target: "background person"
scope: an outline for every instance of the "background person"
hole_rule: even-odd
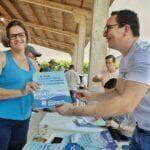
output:
[[[113,55],[109,55],[105,57],[105,61],[107,69],[107,70],[100,75],[98,75],[94,76],[92,80],[95,82],[101,82],[103,87],[104,87],[105,83],[112,78],[118,78],[119,74],[119,72],[116,68],[115,63],[116,65],[116,59]]]
[[[41,67],[40,63],[37,61],[37,57],[41,57],[42,54],[36,51],[34,47],[30,45],[27,45],[25,48],[25,52],[26,56],[36,61],[40,69],[39,70],[40,72]]]
[[[79,76],[80,82],[79,89],[87,89],[87,78],[85,74],[80,74]]]
[[[0,150],[21,150],[25,144],[27,139],[27,135],[32,105],[33,100],[34,100],[32,92],[38,89],[39,85],[32,81],[33,73],[38,70],[38,66],[36,62],[32,60],[27,58],[25,54],[25,48],[28,42],[28,33],[26,29],[22,23],[16,20],[14,20],[7,25],[6,28],[7,39],[8,43],[7,43],[10,48],[10,50],[0,53]]]
[[[68,87],[70,91],[70,93],[73,103],[76,102],[75,94],[79,86],[80,82],[79,76],[78,75],[76,71],[75,72],[75,68],[74,65],[70,65],[69,68],[69,70],[65,73],[68,86]]]
[[[54,71],[55,68],[57,64],[54,59],[52,59],[48,62],[48,66],[43,69],[44,72],[50,72]]]
[[[27,45],[25,48],[25,53],[26,55],[34,60],[37,60],[37,57],[40,57],[42,55],[38,52],[37,52],[33,46]]]

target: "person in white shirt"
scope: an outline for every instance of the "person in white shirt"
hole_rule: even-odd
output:
[[[105,57],[105,59],[107,70],[105,70],[102,74],[94,76],[92,80],[94,81],[92,82],[101,82],[103,87],[104,87],[105,83],[109,80],[113,78],[118,78],[119,74],[119,72],[116,68],[115,63],[116,63],[116,59],[113,55],[109,55]]]
[[[70,65],[69,68],[69,70],[64,74],[66,74],[66,78],[67,82],[70,92],[70,93],[73,103],[76,102],[76,99],[74,95],[79,86],[80,82],[80,81],[79,77],[76,71],[75,72],[75,68],[74,65]]]

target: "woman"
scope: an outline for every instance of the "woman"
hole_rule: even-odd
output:
[[[38,70],[38,65],[32,60],[26,57],[25,52],[25,48],[27,44],[28,40],[28,33],[24,26],[21,22],[15,20],[9,23],[6,28],[6,33],[8,40],[8,44],[11,50],[4,52],[0,52],[0,150],[21,150],[25,144],[27,139],[27,134],[29,125],[29,121],[31,113],[32,103],[34,99],[32,92],[38,89],[39,87],[38,83],[32,82],[33,73]]]

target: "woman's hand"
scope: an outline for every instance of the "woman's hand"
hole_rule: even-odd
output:
[[[21,93],[24,95],[26,95],[34,91],[37,91],[40,87],[39,83],[35,82],[27,82],[24,89],[21,90]]]

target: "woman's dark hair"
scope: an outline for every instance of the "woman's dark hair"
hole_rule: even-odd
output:
[[[119,25],[119,27],[122,27],[127,24],[130,25],[131,30],[133,34],[133,36],[137,37],[140,36],[139,29],[140,31],[139,19],[137,15],[138,14],[133,11],[129,10],[124,9],[126,10],[114,11],[112,12],[111,15],[112,16],[116,15],[116,17],[117,15],[116,20]]]
[[[6,35],[9,40],[9,32],[11,27],[16,26],[20,26],[24,31],[26,36],[27,42],[28,44],[28,33],[25,27],[22,22],[21,22],[17,20],[12,20],[14,21],[9,22],[7,26],[6,27]],[[10,46],[10,45],[9,44],[9,46]]]

